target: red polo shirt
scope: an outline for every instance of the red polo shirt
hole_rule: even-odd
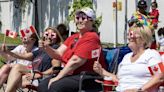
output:
[[[73,55],[76,55],[83,58],[87,59],[87,62],[85,64],[78,68],[72,73],[77,74],[78,74],[82,71],[86,71],[93,72],[93,65],[94,61],[96,61],[98,57],[100,52],[101,52],[100,58],[99,61],[101,63],[102,67],[106,68],[106,67],[102,51],[100,51],[100,46],[101,48],[99,37],[97,34],[98,33],[92,32],[87,32],[80,38],[79,39],[79,35],[78,33],[73,35],[68,38],[67,39],[64,43],[67,47],[67,49],[64,54],[62,58],[63,62],[66,64]]]

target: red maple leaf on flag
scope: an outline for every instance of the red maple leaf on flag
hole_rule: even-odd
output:
[[[93,54],[93,55],[97,55],[97,54],[96,50]]]
[[[5,35],[12,38],[16,38],[17,36],[17,32],[9,30],[6,30],[6,34]]]
[[[34,33],[36,32],[36,28],[35,30],[34,26],[31,26],[28,28],[20,30],[21,35],[20,33],[21,37],[29,37]]]
[[[158,71],[158,67],[155,66],[153,69],[154,71]]]
[[[99,49],[94,49],[96,50],[92,50],[91,54],[91,58],[97,58],[98,57],[100,52]]]
[[[30,32],[27,28],[25,32],[28,33]]]

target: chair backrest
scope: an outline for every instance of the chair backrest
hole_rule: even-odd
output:
[[[130,47],[125,46],[123,47],[111,48],[107,48],[103,49],[104,54],[108,69],[107,67],[107,69],[108,71],[113,73],[116,74],[117,72],[117,68],[119,64],[122,60],[125,54],[129,53],[130,52],[132,51],[128,48]]]

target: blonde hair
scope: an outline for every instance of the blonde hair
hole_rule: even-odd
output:
[[[132,28],[131,26],[129,30],[132,30],[138,33],[140,33],[138,34],[142,37],[140,38],[145,42],[144,47],[146,48],[150,47],[152,40],[152,33],[151,29],[147,26],[143,25],[141,26],[133,25]]]

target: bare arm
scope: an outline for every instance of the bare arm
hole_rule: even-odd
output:
[[[66,65],[63,70],[61,70],[59,74],[58,73],[57,77],[54,77],[58,79],[59,79],[65,76],[71,72],[75,70],[84,64],[87,60],[83,58],[81,58],[75,55],[73,55]]]
[[[52,67],[49,69],[43,72],[43,75],[47,75],[55,73],[58,73],[59,71],[60,70],[55,70],[54,72],[53,67],[60,67],[61,65],[61,61],[54,59],[50,62],[52,63]]]
[[[31,61],[33,60],[33,54],[31,52],[23,54],[20,54],[14,53],[10,51],[6,51],[7,54],[15,58],[17,58]]]
[[[53,78],[49,81],[49,85],[50,87],[51,83],[60,79],[67,75],[71,72],[75,70],[79,67],[83,65],[87,60],[83,58],[81,58],[75,55],[74,55],[70,58],[72,59],[69,59],[68,63],[66,65],[63,70],[60,71],[58,75],[54,78]]]
[[[52,58],[56,59],[61,60],[61,57],[67,48],[63,43],[58,49],[54,49],[50,46],[48,46],[48,45],[43,48],[44,50],[44,52],[45,50],[47,54]]]
[[[93,66],[93,70],[100,75],[104,77],[107,76],[107,77],[111,77],[114,82],[118,82],[118,80],[115,74],[113,74],[109,72],[103,68],[102,68],[101,64],[97,61],[95,61]]]
[[[148,91],[152,89],[151,88],[155,87],[161,83],[162,83],[164,79],[162,78],[164,78],[164,74],[162,73],[152,76],[152,79],[145,84],[141,89],[144,91]]]

